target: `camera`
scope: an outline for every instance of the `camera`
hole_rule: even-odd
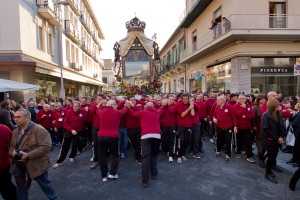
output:
[[[28,153],[27,149],[17,149],[15,150],[17,154],[12,158],[15,160],[21,160],[23,154],[20,153],[21,151],[27,153]]]

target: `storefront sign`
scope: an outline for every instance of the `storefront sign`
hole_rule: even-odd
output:
[[[300,64],[296,64],[295,66],[294,64],[294,75],[300,75]]]
[[[252,67],[251,70],[252,73],[255,74],[293,74],[293,70],[294,71],[292,67]]]

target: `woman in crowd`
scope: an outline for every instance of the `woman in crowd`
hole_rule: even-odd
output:
[[[284,143],[283,136],[284,129],[283,120],[281,114],[278,109],[279,109],[279,104],[278,100],[274,99],[268,101],[267,106],[267,111],[262,117],[262,136],[263,148],[267,149],[268,157],[265,177],[270,181],[274,183],[278,183],[275,177],[275,175],[272,171],[272,167],[277,165],[276,164],[276,158],[278,153],[279,147],[279,145]]]

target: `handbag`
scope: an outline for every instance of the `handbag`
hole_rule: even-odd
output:
[[[293,132],[293,127],[291,126],[289,126],[288,132],[286,138],[286,145],[290,146],[294,146],[295,142],[295,136]]]

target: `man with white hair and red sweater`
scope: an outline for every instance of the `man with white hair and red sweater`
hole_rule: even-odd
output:
[[[97,113],[99,116],[99,126],[100,124],[98,135],[98,146],[99,162],[101,173],[102,179],[104,182],[107,181],[107,178],[115,179],[119,178],[117,173],[119,161],[118,156],[119,127],[120,121],[122,117],[127,111],[127,105],[122,110],[117,110],[117,105],[115,100],[109,100],[106,105],[106,108],[102,110],[98,110]],[[108,162],[110,156],[111,158],[110,169],[108,174]]]
[[[161,132],[160,127],[160,118],[163,113],[164,108],[166,104],[166,100],[164,100],[160,109],[155,109],[153,103],[151,102],[146,103],[144,110],[138,111],[136,112],[130,109],[130,113],[134,116],[139,117],[141,124],[141,135],[142,157],[142,183],[141,183],[144,188],[148,186],[149,174],[149,170],[151,173],[152,180],[156,180],[158,172],[157,167],[157,158],[159,151],[160,141],[161,137],[160,132]]]

